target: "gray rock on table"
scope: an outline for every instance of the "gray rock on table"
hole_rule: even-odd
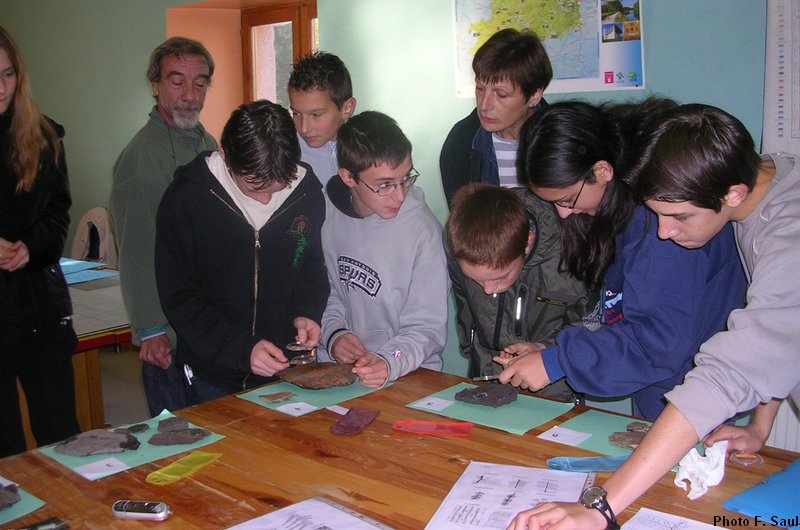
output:
[[[131,425],[127,427],[120,427],[113,430],[113,432],[127,434],[134,434],[148,430],[149,426],[145,423],[139,423],[137,424]]]
[[[119,453],[125,450],[136,450],[140,446],[140,442],[136,437],[129,433],[122,433],[112,432],[101,429],[94,429],[73,436],[57,444],[54,448],[55,452],[62,454],[77,456],[87,456],[101,454],[106,454]]]
[[[21,498],[19,494],[17,485],[13,484],[6,485],[7,486],[0,488],[0,511],[10,508],[14,504],[20,500]]]
[[[203,439],[212,433],[208,430],[200,428],[187,428],[180,430],[173,430],[164,432],[160,432],[152,436],[148,441],[149,444],[158,446],[191,444]]]
[[[164,432],[179,431],[188,429],[188,421],[184,418],[175,416],[160,421],[158,424],[158,432]]]
[[[508,384],[491,384],[488,385],[465,389],[458,392],[454,396],[457,401],[474,404],[489,406],[494,408],[514,402],[517,398],[518,394],[518,389]]]

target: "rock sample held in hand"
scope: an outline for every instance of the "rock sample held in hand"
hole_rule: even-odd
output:
[[[351,384],[357,379],[357,375],[352,372],[354,364],[328,363],[317,363],[305,365],[292,366],[275,374],[281,379],[302,388],[313,389],[322,389],[340,386],[346,386]]]

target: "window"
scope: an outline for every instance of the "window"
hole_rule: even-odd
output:
[[[289,104],[286,88],[293,64],[301,57],[318,49],[318,25],[316,0],[297,0],[274,5],[242,10],[242,51],[245,101],[264,99],[279,103],[288,108]]]

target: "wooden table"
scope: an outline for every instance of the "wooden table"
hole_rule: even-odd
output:
[[[400,379],[388,388],[343,404],[381,409],[379,417],[362,433],[353,437],[331,435],[329,429],[341,416],[323,409],[297,419],[232,396],[181,411],[177,414],[226,438],[201,450],[222,453],[222,458],[192,476],[169,486],[154,486],[145,482],[147,474],[179,458],[182,454],[91,482],[35,451],[0,460],[0,474],[19,483],[26,491],[48,502],[42,510],[13,522],[16,528],[54,516],[68,521],[72,528],[154,528],[156,524],[114,520],[109,507],[118,499],[157,500],[167,502],[175,513],[157,528],[224,528],[311,497],[324,496],[398,529],[423,529],[470,460],[543,467],[547,458],[558,456],[594,456],[588,451],[540,440],[536,435],[587,409],[580,405],[568,413],[521,436],[478,426],[468,438],[442,438],[393,433],[392,424],[401,419],[442,420],[440,416],[404,407],[415,400],[464,381],[459,377],[421,369]],[[642,499],[619,516],[624,522],[643,506],[712,524],[714,515],[739,516],[722,508],[722,502],[790,464],[799,454],[777,449],[764,449],[765,464],[749,468],[729,464],[723,483],[695,502],[687,500],[686,493],[674,486],[672,473],[660,481]]]

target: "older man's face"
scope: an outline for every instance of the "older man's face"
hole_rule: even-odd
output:
[[[203,106],[206,93],[209,83],[209,67],[201,55],[184,54],[164,57],[161,61],[161,77],[159,81],[151,83],[153,93],[156,98],[160,113],[167,123],[181,129],[191,130],[199,123],[199,113]]]

